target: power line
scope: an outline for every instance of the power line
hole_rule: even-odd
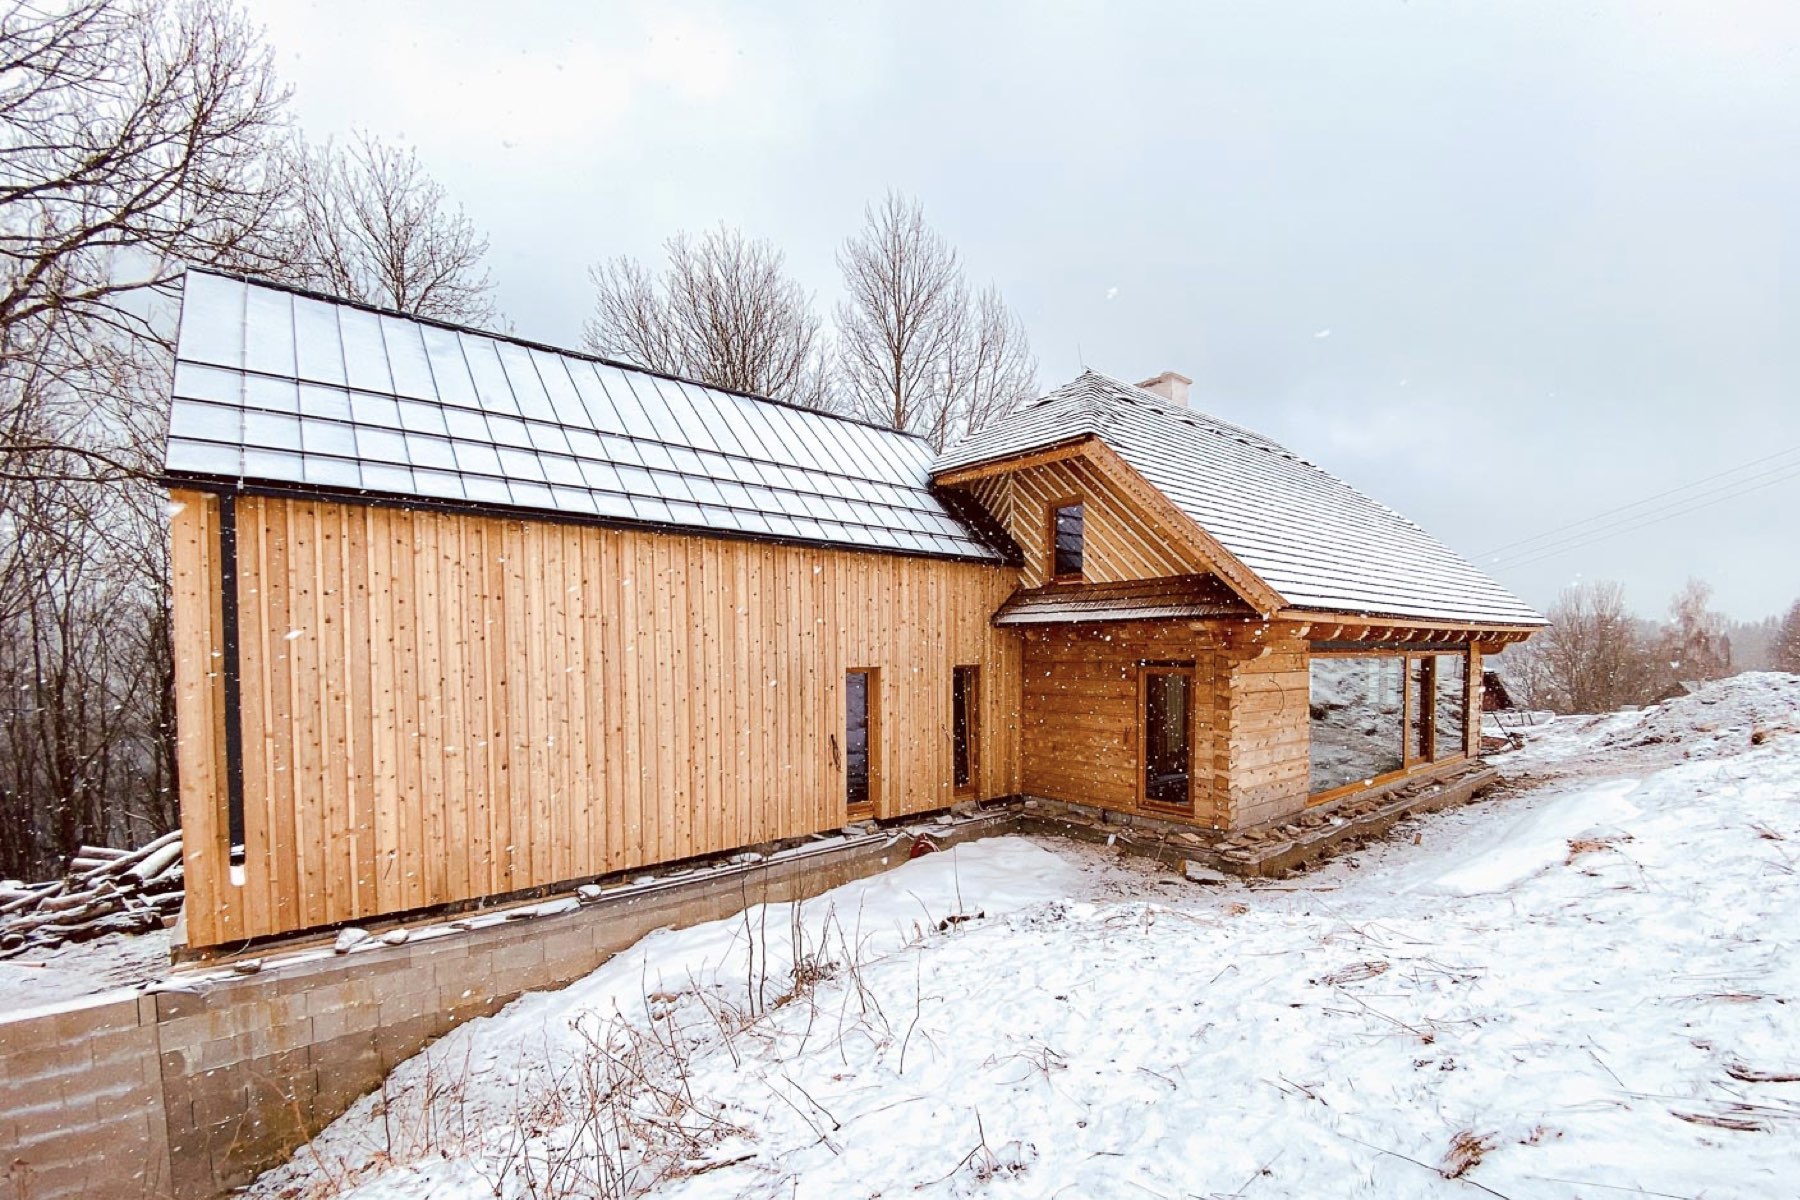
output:
[[[1572,535],[1555,543],[1526,550],[1489,564],[1507,568],[1521,567],[1627,533],[1633,532],[1780,484],[1800,477],[1800,463],[1792,463],[1709,492],[1685,498],[1661,509],[1635,514],[1612,525]]]
[[[1552,537],[1557,534],[1576,529],[1680,493],[1690,491],[1712,481],[1735,475],[1754,467],[1800,453],[1800,446],[1792,446],[1671,489],[1547,530],[1538,534],[1496,547],[1479,556],[1489,560],[1519,546],[1520,555],[1533,552],[1523,548]]]

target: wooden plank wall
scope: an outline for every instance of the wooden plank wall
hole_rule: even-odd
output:
[[[1138,666],[1141,661],[1195,661],[1194,767],[1199,777],[1193,822],[1209,827],[1220,822],[1226,746],[1218,730],[1222,717],[1215,668],[1217,634],[1185,622],[1113,623],[1031,630],[1024,639],[1020,781],[1025,794],[1127,811],[1138,809],[1141,763]],[[1158,808],[1157,817],[1179,819]]]
[[[1077,497],[1084,501],[1084,581],[1115,582],[1209,572],[1211,567],[1170,545],[1154,523],[1089,464],[1079,459],[1066,459],[978,480],[968,485],[969,493],[1003,524],[1024,552],[1026,563],[1020,582],[1027,587],[1041,586],[1051,579],[1048,523],[1051,506]]]
[[[1230,787],[1225,803],[1228,828],[1243,828],[1305,809],[1309,789],[1310,719],[1310,646],[1284,626],[1248,625],[1235,628],[1221,657],[1219,706],[1226,717],[1228,750],[1219,771]]]
[[[980,797],[1017,793],[1019,641],[987,620],[1017,583],[1013,569],[741,541],[313,501],[243,497],[237,501],[247,855],[240,887],[226,875],[216,497],[178,491],[173,537],[183,821],[188,848],[189,943],[204,946],[532,888],[832,828],[844,822],[842,677],[848,667],[880,669],[879,815],[890,816],[951,803],[951,674],[954,664],[981,665]]]

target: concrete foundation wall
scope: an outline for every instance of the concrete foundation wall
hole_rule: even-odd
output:
[[[54,1200],[61,1197],[149,1197],[169,1194],[169,1159],[154,996],[118,994],[63,1011],[0,1021],[0,1195],[10,1200]]]
[[[523,992],[559,987],[578,979],[651,931],[728,917],[750,904],[804,898],[904,862],[912,836],[885,834],[790,857],[624,893],[569,912],[339,956],[295,956],[250,976],[208,971],[150,994],[103,997],[45,1012],[0,1019],[0,1200],[213,1200],[280,1162],[384,1078],[392,1067],[469,1018],[493,1013]],[[997,814],[956,824],[936,840],[943,844],[1004,832],[1010,819]]]

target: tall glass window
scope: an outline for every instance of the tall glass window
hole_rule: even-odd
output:
[[[956,666],[953,670],[952,725],[953,785],[958,791],[975,787],[978,765],[978,741],[979,719],[978,688],[979,668],[975,666]]]
[[[1310,791],[1317,793],[1374,778],[1401,769],[1405,761],[1405,694],[1406,659],[1398,656],[1314,656],[1310,669]]]
[[[1191,756],[1190,733],[1190,704],[1191,676],[1185,671],[1150,670],[1144,674],[1144,795],[1146,803],[1184,808],[1190,805]]]
[[[1053,517],[1053,572],[1056,577],[1079,577],[1083,574],[1084,538],[1084,510],[1081,502],[1056,507]]]
[[[1459,653],[1435,655],[1435,759],[1445,759],[1466,752],[1468,658]]]

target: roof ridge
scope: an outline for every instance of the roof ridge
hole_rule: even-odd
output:
[[[829,418],[929,444],[925,436],[860,417],[815,408],[722,385],[714,384],[584,351],[505,333],[339,296],[308,287],[214,267],[188,265],[183,273],[195,273],[308,298],[324,303],[356,309],[454,332],[489,338],[501,342],[604,365],[611,368],[701,388],[795,411]]]
[[[1307,461],[1284,445],[1265,435],[1217,416],[1210,412],[1181,404],[1139,385],[1091,368],[1084,368],[1084,374],[1090,374],[1109,383],[1155,401],[1161,409],[1212,425],[1224,432],[1247,437],[1260,444],[1275,448],[1299,461]]]

